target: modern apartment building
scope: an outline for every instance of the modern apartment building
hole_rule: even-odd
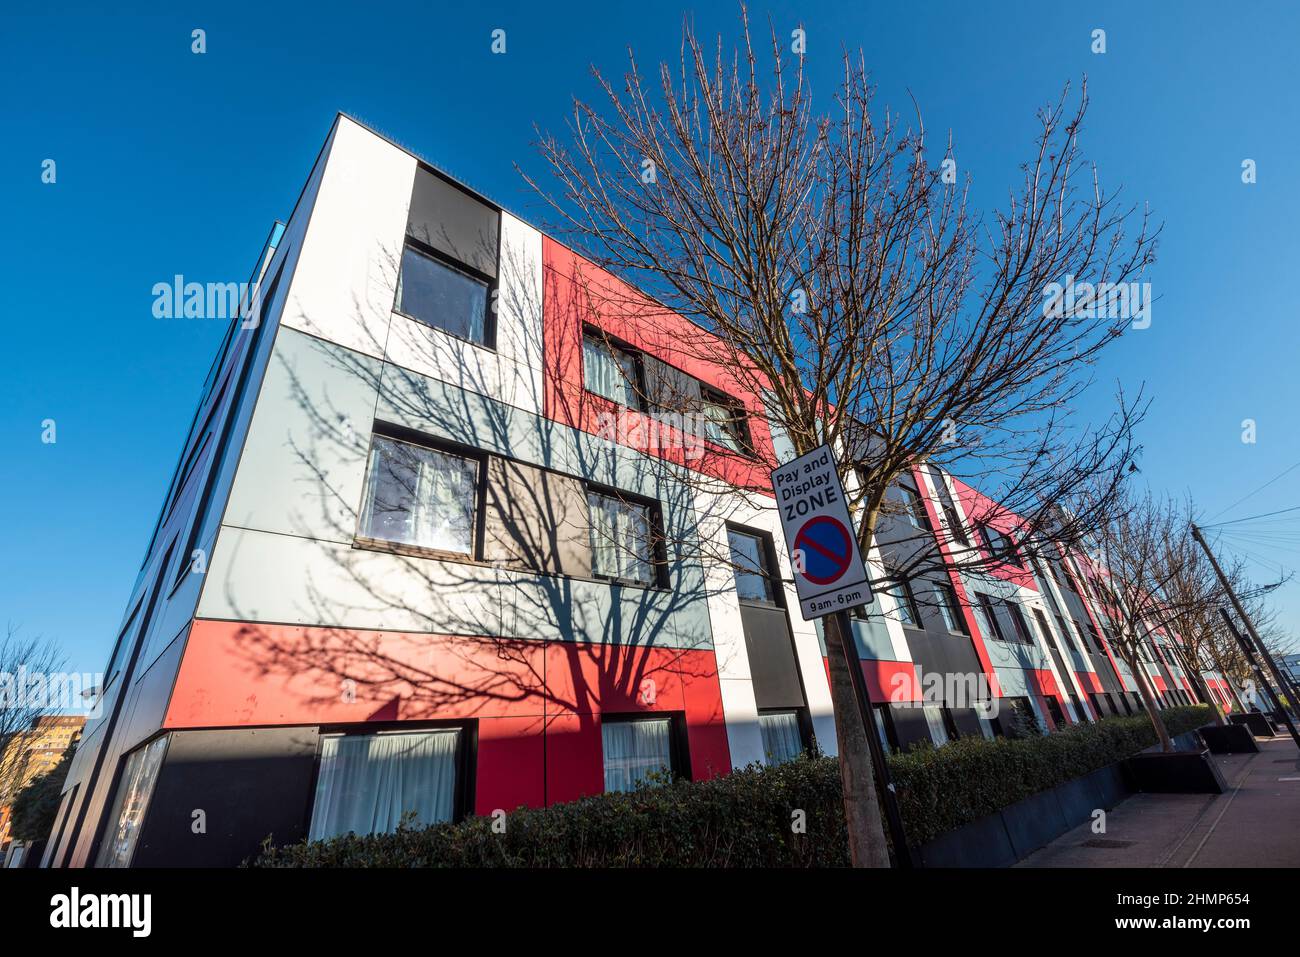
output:
[[[348,117],[338,116],[290,217],[273,231],[253,271],[261,321],[234,323],[213,365],[105,674],[102,717],[88,723],[44,859],[49,866],[234,865],[262,843],[394,828],[405,811],[426,822],[560,802],[632,785],[660,767],[699,780],[754,762],[783,760],[810,743],[836,753],[825,653],[817,626],[800,619],[776,512],[765,492],[770,464],[791,451],[721,349],[713,359],[681,344],[703,335],[485,198]],[[1081,581],[1081,558],[1062,553],[1059,562],[1002,566],[992,576],[940,575],[896,583],[854,625],[863,668],[892,748],[968,734],[1019,733],[1030,720],[1044,730],[1135,708],[1133,678],[1109,650]],[[971,526],[980,493],[931,468],[916,470],[870,559],[881,575],[922,535],[980,537],[991,546],[1015,524]],[[1170,702],[1190,699],[1180,672],[1160,658],[1151,663]],[[925,674],[978,684],[986,697],[926,692]],[[700,429],[658,411],[683,407],[698,410]]]

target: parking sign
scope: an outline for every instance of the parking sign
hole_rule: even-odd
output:
[[[806,621],[871,602],[872,595],[834,459],[828,446],[824,445],[776,469],[771,474],[772,486],[780,512],[785,541],[791,558],[801,614]]]

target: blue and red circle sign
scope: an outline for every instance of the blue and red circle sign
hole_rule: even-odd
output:
[[[853,540],[847,528],[838,519],[823,515],[810,520],[801,527],[795,538],[794,547],[802,551],[804,559],[803,576],[816,585],[827,585],[842,577],[849,568],[853,551]]]

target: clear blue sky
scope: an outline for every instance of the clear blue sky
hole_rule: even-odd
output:
[[[61,16],[3,13],[0,48],[5,287],[0,396],[0,617],[61,642],[78,670],[102,669],[223,326],[218,321],[153,319],[151,287],[179,273],[202,282],[245,278],[272,220],[288,215],[336,111],[348,111],[528,218],[541,218],[512,164],[537,169],[533,126],[560,127],[573,94],[591,96],[590,63],[620,72],[630,42],[644,64],[676,53],[685,6],[603,3],[167,4],[165,13],[104,13],[63,3]],[[1154,487],[1191,493],[1212,516],[1300,459],[1297,306],[1287,291],[1299,252],[1294,219],[1300,210],[1298,9],[1268,2],[1237,10],[1210,3],[913,3],[754,3],[750,14],[762,24],[770,14],[782,32],[804,25],[815,91],[831,94],[842,47],[863,47],[884,103],[907,108],[907,90],[917,97],[932,135],[952,129],[961,171],[972,173],[979,202],[1001,200],[1028,148],[1034,109],[1086,72],[1093,102],[1083,140],[1108,185],[1123,184],[1130,199],[1150,202],[1164,223],[1151,328],[1126,338],[1098,371],[1102,380],[1145,381],[1156,402],[1142,430],[1144,474]],[[1300,468],[1221,517],[1225,519],[1300,504]],[[735,6],[709,2],[695,16],[701,33],[735,32]],[[1278,594],[1287,622],[1300,625],[1300,587]],[[1239,168],[1246,157],[1258,162],[1258,184],[1242,185]],[[207,30],[207,54],[191,54],[191,29]],[[490,53],[490,32],[507,30],[507,54]],[[1105,55],[1089,52],[1093,28],[1108,32]],[[39,441],[45,418],[57,420],[57,445]],[[57,184],[41,184],[41,162],[57,161]],[[1244,418],[1257,420],[1258,442],[1241,443]],[[1300,555],[1270,551],[1272,558],[1300,565]]]

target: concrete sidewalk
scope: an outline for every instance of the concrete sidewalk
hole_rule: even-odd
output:
[[[1300,867],[1300,754],[1290,736],[1258,739],[1262,750],[1258,755],[1212,755],[1230,789],[1222,795],[1135,794],[1107,813],[1105,834],[1093,834],[1091,822],[1079,826],[1018,863],[1017,867],[1064,867],[1087,868],[1130,867]]]

